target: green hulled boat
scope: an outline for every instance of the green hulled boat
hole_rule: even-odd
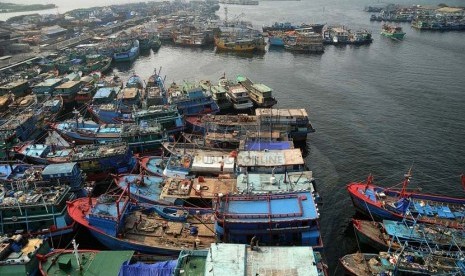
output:
[[[58,249],[42,257],[39,265],[40,273],[43,275],[73,275],[88,276],[92,275],[107,276],[105,275],[112,276],[118,275],[122,264],[131,260],[134,254],[134,251],[109,251],[87,250],[77,250],[76,253],[72,250],[62,250]]]
[[[30,275],[36,275],[38,271],[38,259],[35,257],[40,254],[45,254],[49,252],[50,248],[48,243],[45,239],[35,238],[28,239],[22,235],[18,234],[10,237],[4,236],[0,236],[0,275],[5,276]]]
[[[401,30],[403,29],[399,26],[394,26],[386,24],[384,24],[382,30],[381,34],[392,39],[402,40],[404,37],[406,33]]]

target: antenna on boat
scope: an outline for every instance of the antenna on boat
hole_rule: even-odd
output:
[[[403,198],[405,197],[407,193],[406,192],[407,187],[410,181],[411,175],[411,173],[412,167],[410,167],[408,172],[404,176],[404,180],[402,185],[402,189],[400,193],[400,197]]]
[[[72,240],[73,248],[73,252],[75,256],[77,263],[79,267],[79,270],[82,271],[82,266],[79,255],[78,250],[78,243],[77,245],[75,239]]]

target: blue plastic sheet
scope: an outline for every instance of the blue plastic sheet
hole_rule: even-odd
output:
[[[170,261],[160,262],[152,264],[147,264],[139,262],[134,264],[123,264],[120,269],[118,276],[135,276],[133,275],[142,276],[170,276],[174,274],[175,268],[177,264],[177,260],[172,260]]]

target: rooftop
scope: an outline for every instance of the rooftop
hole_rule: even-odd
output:
[[[259,108],[255,110],[255,114],[258,116],[270,116],[289,117],[308,117],[307,111],[304,109],[274,109],[272,108],[270,109]]]
[[[241,244],[212,244],[207,256],[204,275],[207,276],[224,276],[235,275],[254,276],[258,275],[271,276],[319,276],[316,264],[315,256],[312,248],[303,246],[283,247],[285,246],[275,247],[261,246],[259,250],[252,250],[249,246]]]
[[[130,99],[135,98],[138,93],[139,89],[137,88],[124,88],[124,89],[119,92],[121,93],[118,93],[118,98],[123,99]]]
[[[63,80],[60,78],[49,78],[51,79],[47,79],[40,83],[34,86],[48,87],[56,85],[56,84],[61,82]]]
[[[113,90],[115,92],[115,94],[119,92],[120,88],[118,87],[105,87],[98,89],[93,98],[95,99],[102,98],[108,98],[111,94]]]
[[[255,83],[257,84],[253,84],[252,87],[261,92],[268,92],[273,90],[269,87],[265,85],[260,83]]]
[[[73,162],[71,163],[65,163],[55,164],[51,164],[45,167],[42,173],[42,175],[49,175],[64,174],[68,174],[72,172],[77,163]]]
[[[283,166],[292,165],[304,165],[304,160],[302,156],[301,150],[297,148],[297,149],[278,150],[258,151],[239,151],[237,158],[237,165],[244,167],[254,167],[252,166],[267,167]]]
[[[74,87],[78,85],[80,85],[80,81],[68,81],[56,87],[56,89],[68,89]]]
[[[246,196],[235,195],[222,197],[219,205],[217,205],[218,218],[223,219],[228,222],[235,223],[242,223],[246,222],[251,223],[265,223],[304,220],[313,220],[318,219],[319,215],[314,201],[313,196],[310,192],[301,192],[299,193],[293,193],[273,194]]]
[[[302,172],[292,172],[285,174],[264,174],[254,174],[256,173],[241,174],[237,176],[237,188],[240,193],[247,193],[248,189],[252,193],[284,192],[301,190],[305,190],[313,192],[314,188],[312,182],[313,179],[311,171],[304,171]]]
[[[209,172],[228,173],[232,173],[234,170],[235,159],[227,154],[217,155],[212,154],[208,153],[209,154],[199,154],[195,155],[191,167],[191,171],[196,172],[205,172],[205,171]]]

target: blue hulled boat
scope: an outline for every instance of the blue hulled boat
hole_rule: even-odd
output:
[[[68,213],[76,222],[88,229],[93,236],[109,249],[116,250],[134,250],[146,254],[171,255],[177,254],[182,250],[209,248],[210,244],[215,242],[211,210],[199,209],[174,208],[169,210],[162,207],[135,205],[123,193],[119,196],[104,195],[98,198],[83,198],[68,202]],[[160,212],[165,213],[160,216]]]
[[[203,114],[215,114],[219,112],[219,108],[217,104],[213,99],[212,96],[205,93],[200,85],[192,84],[185,84],[184,86],[180,86],[175,83],[173,83],[167,90],[168,103],[176,106],[180,114],[185,116],[189,116]]]
[[[417,193],[407,191],[407,186],[410,181],[410,171],[404,178],[402,190],[396,189],[380,187],[373,184],[373,178],[370,174],[366,182],[355,182],[347,185],[347,189],[354,205],[358,210],[367,215],[380,219],[394,220],[413,219],[420,223],[440,224],[450,227],[463,229],[465,226],[464,217],[465,219],[465,211],[463,207],[465,204],[465,198],[457,198],[439,195]],[[464,177],[461,181],[465,182]]]
[[[137,161],[127,143],[117,142],[104,144],[90,145],[85,145],[70,147],[58,147],[57,145],[39,144],[34,143],[30,141],[18,145],[12,148],[16,157],[23,160],[26,159],[30,162],[38,164],[62,164],[68,162],[77,162],[82,170],[86,173],[88,180],[96,181],[106,179],[109,173],[115,173],[119,174],[132,172],[137,167]]]
[[[268,245],[291,245],[311,246],[315,249],[322,249],[323,245],[319,228],[319,214],[312,193],[308,192],[296,192],[294,193],[268,194],[262,195],[227,195],[219,197],[215,209],[216,222],[215,223],[215,230],[218,236],[222,241],[232,243],[248,243],[255,238],[257,240]]]
[[[132,43],[127,43],[123,45],[119,48],[114,50],[113,54],[113,58],[115,62],[126,62],[135,60],[139,54],[139,42],[137,39],[130,42]]]

